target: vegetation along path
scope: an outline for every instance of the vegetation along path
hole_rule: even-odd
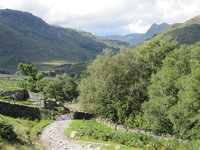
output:
[[[64,133],[64,131],[70,127],[71,120],[69,119],[70,120],[56,121],[55,121],[46,127],[44,129],[39,138],[40,138],[40,141],[45,150],[92,150],[94,149],[83,145],[80,145],[74,142],[69,140]]]

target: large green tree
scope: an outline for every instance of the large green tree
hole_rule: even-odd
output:
[[[149,87],[148,93],[149,91],[150,100],[143,105],[143,109],[145,113],[145,118],[147,126],[154,130],[164,131],[165,132],[177,134],[183,137],[188,138],[199,138],[200,132],[200,84],[200,42],[195,45],[189,46],[183,46],[173,52],[164,60],[164,64],[161,71],[154,75],[151,80],[152,83]]]
[[[166,56],[170,52],[174,50],[177,46],[177,42],[170,42],[154,39],[156,40],[149,41],[142,44],[136,48],[130,49],[124,49],[118,54],[114,55],[111,51],[107,50],[104,51],[103,55],[99,55],[95,61],[88,67],[86,76],[79,85],[80,94],[79,99],[82,106],[87,111],[101,115],[113,121],[131,126],[138,125],[135,118],[140,118],[141,104],[148,99],[147,87],[149,84],[151,75],[157,71],[162,65],[162,61]]]

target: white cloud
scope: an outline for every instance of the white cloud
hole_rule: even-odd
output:
[[[51,24],[56,24],[68,27],[83,29],[87,30],[95,34],[123,34],[135,32],[144,32],[148,29],[151,24],[156,23],[160,23],[165,22],[169,23],[182,22],[190,18],[200,14],[199,4],[199,0],[145,0],[141,1],[135,0],[13,0],[0,0],[0,8],[8,8],[31,12],[31,13],[42,18],[46,21]]]

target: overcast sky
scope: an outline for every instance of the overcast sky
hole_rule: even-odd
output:
[[[30,12],[34,15],[40,17],[50,24],[55,24],[67,27],[75,28],[85,30],[91,32],[96,35],[109,35],[135,33],[142,33],[146,31],[153,23],[160,23],[165,22],[170,24],[179,22],[183,22],[190,18],[195,16],[200,15],[200,0],[0,0],[0,9],[8,8],[13,9]]]

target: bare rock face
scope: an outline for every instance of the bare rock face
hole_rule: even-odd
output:
[[[14,100],[19,101],[24,101],[28,99],[30,97],[28,91],[24,89],[18,89],[16,90],[4,91],[0,92],[0,97],[10,97],[8,98]]]

